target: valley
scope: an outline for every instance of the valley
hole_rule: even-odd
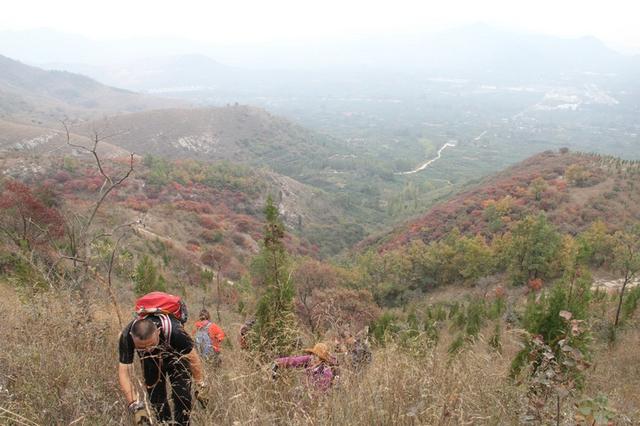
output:
[[[149,386],[136,361],[128,370],[136,398],[122,386],[117,342],[138,298],[153,291],[168,292],[184,301],[191,313],[184,330],[191,334],[199,309],[206,309],[227,337],[216,337],[220,359],[204,361],[201,372],[188,370],[195,392],[189,414],[194,425],[499,424],[631,425],[640,423],[639,352],[633,350],[640,340],[640,110],[639,57],[620,54],[593,37],[569,38],[509,31],[477,24],[439,33],[360,38],[337,43],[298,42],[275,47],[265,43],[233,47],[171,39],[93,40],[43,30],[0,32],[0,310],[5,313],[0,354],[0,424],[64,424],[111,425],[130,423],[141,411],[132,412],[131,398],[146,407],[148,417],[160,416],[148,402]],[[281,359],[302,354],[332,376],[319,390],[308,365],[297,372]],[[173,351],[175,337],[158,335],[151,347],[132,339],[137,358],[160,347]],[[334,355],[316,354],[320,342]],[[205,355],[190,347],[187,357]]]

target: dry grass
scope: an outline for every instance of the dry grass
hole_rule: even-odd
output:
[[[268,371],[257,369],[241,357],[225,358],[224,369],[210,378],[216,405],[206,412],[197,412],[194,418],[198,424],[314,424],[322,425],[329,424],[509,424],[516,421],[516,410],[512,403],[517,399],[516,388],[505,383],[504,359],[494,354],[470,351],[452,362],[443,354],[433,350],[418,356],[410,355],[394,344],[374,352],[374,362],[361,374],[343,370],[335,388],[330,393],[322,394],[305,386],[299,373],[291,372],[276,382],[270,380]]]
[[[507,375],[510,359],[517,349],[513,333],[506,332],[503,336],[504,355],[497,354],[481,341],[469,347],[453,359],[445,351],[449,338],[445,333],[437,349],[415,348],[411,350],[392,343],[374,351],[373,363],[359,375],[343,369],[333,391],[322,394],[306,387],[301,372],[289,371],[277,381],[272,380],[267,366],[261,366],[236,347],[225,348],[222,369],[207,366],[212,401],[207,408],[197,407],[193,415],[193,425],[223,424],[228,425],[342,425],[346,424],[365,425],[400,424],[405,425],[502,425],[519,424],[524,408],[525,388],[508,381]],[[0,332],[4,347],[0,354],[0,424],[83,425],[106,425],[125,424],[129,421],[116,379],[118,325],[101,314],[88,321],[77,295],[62,293],[54,297],[48,293],[20,302],[17,294],[0,283],[0,310],[4,313]],[[598,347],[595,369],[588,373],[586,395],[606,394],[614,408],[622,414],[620,424],[637,424],[640,419],[640,374],[637,368],[640,356],[636,350],[640,332],[630,331],[621,336],[620,343],[614,348]],[[234,342],[239,318],[224,311],[222,324]],[[564,424],[571,424],[572,400],[564,404]],[[95,306],[107,306],[95,298]]]
[[[617,343],[612,347],[601,345],[596,353],[593,367],[589,372],[586,393],[590,395],[603,394],[607,396],[611,405],[621,414],[634,424],[640,424],[640,352],[638,348],[640,344],[640,331],[635,324],[619,335]]]

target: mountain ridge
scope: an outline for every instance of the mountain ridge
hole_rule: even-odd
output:
[[[48,71],[24,64],[16,60],[0,55],[0,119],[40,125],[58,122],[68,116],[79,118],[95,118],[103,114],[127,111],[137,111],[181,104],[180,102],[151,97],[122,89],[106,86],[86,76],[65,71]]]

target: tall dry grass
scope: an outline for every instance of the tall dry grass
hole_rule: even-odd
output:
[[[501,357],[482,351],[475,352],[471,350],[451,362],[445,354],[433,350],[418,356],[410,355],[402,348],[392,344],[375,352],[372,364],[359,374],[343,368],[333,390],[324,394],[307,387],[300,372],[291,371],[274,382],[266,370],[254,368],[246,358],[226,356],[223,368],[210,375],[214,405],[209,410],[196,412],[194,418],[200,424],[312,424],[325,425],[360,424],[364,425],[381,424],[512,424],[517,421],[517,389],[505,383],[505,362]]]
[[[585,393],[592,395],[602,394],[607,396],[611,404],[620,414],[622,420],[635,424],[640,424],[640,333],[637,322],[619,334],[617,340],[613,345],[599,344],[593,361],[593,365],[588,374]]]
[[[122,424],[127,420],[122,409],[123,403],[117,391],[115,369],[118,354],[114,350],[114,329],[112,323],[88,318],[83,306],[77,302],[77,295],[70,293],[32,295],[22,301],[5,287],[0,300],[2,348],[0,352],[0,383],[6,391],[0,393],[0,406],[38,424],[48,425],[69,424]],[[0,416],[0,423],[9,422],[10,414],[3,412]]]
[[[440,344],[433,350],[420,345],[409,348],[393,343],[375,350],[372,364],[359,374],[343,367],[333,389],[325,394],[306,387],[302,371],[287,371],[277,380],[272,380],[268,366],[259,364],[235,345],[224,347],[222,367],[217,369],[210,365],[206,367],[210,391],[210,403],[206,408],[196,405],[192,417],[194,425],[387,425],[503,425],[520,424],[525,408],[526,385],[515,384],[507,378],[510,359],[517,349],[513,335],[505,331],[503,338],[504,355],[498,354],[481,341],[469,346],[453,359],[446,352],[448,336],[444,333]],[[66,292],[41,294],[22,299],[8,287],[0,284],[0,310],[4,314],[0,326],[2,345],[0,353],[0,425],[110,425],[129,424],[130,420],[117,384],[117,337],[119,329],[114,317],[103,314],[110,305],[95,295],[91,298],[92,315],[88,318],[76,294]],[[638,424],[640,402],[638,362],[640,355],[626,344],[637,344],[640,333],[629,332],[622,335],[619,343],[615,348],[599,347],[596,356],[596,367],[588,373],[586,396],[604,393],[621,413],[620,424]],[[225,310],[222,324],[234,344],[240,319]],[[562,424],[574,424],[572,416],[577,397],[562,404]]]

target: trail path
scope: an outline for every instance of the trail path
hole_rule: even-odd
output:
[[[621,289],[624,282],[624,278],[612,280],[613,279],[595,279],[592,285],[592,290],[596,290],[599,289],[604,290],[608,293],[613,293],[617,292]],[[633,280],[627,284],[627,290],[640,285],[640,278],[636,278],[638,279]]]
[[[138,234],[144,235],[152,239],[157,239],[163,242],[171,244],[176,244],[176,241],[170,238],[162,236],[141,226],[135,226],[134,228],[135,232],[140,233]]]

